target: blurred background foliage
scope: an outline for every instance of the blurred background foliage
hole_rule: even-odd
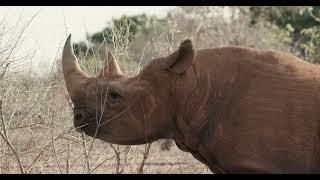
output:
[[[95,73],[100,68],[102,60],[98,53],[107,46],[117,57],[121,66],[127,74],[136,74],[142,65],[155,57],[167,55],[174,50],[182,39],[187,38],[191,38],[197,48],[211,48],[232,45],[274,49],[291,53],[307,61],[314,63],[320,63],[320,32],[319,28],[320,18],[320,6],[254,6],[226,7],[222,6],[216,7],[207,6],[195,7],[190,6],[186,7],[179,7],[171,11],[165,17],[148,16],[145,14],[130,16],[123,16],[108,23],[105,28],[101,31],[86,35],[86,39],[73,44],[75,53],[81,60],[82,65],[90,72]]]

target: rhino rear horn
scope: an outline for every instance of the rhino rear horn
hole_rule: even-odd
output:
[[[123,74],[117,62],[117,60],[113,54],[109,51],[106,48],[103,53],[104,65],[101,70],[98,76],[98,78],[103,78],[112,79],[119,78],[123,76]]]

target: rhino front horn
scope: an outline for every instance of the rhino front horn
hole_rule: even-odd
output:
[[[70,34],[67,39],[64,46],[62,56],[62,63],[64,78],[66,85],[67,88],[70,94],[70,96],[72,92],[71,87],[75,87],[75,83],[76,85],[81,79],[88,78],[89,76],[81,70],[80,65],[79,67],[78,61],[73,51],[73,48],[71,42],[71,34]]]

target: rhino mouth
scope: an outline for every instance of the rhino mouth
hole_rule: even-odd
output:
[[[80,133],[84,132],[87,135],[93,137],[97,137],[98,135],[98,128],[100,127],[99,124],[99,119],[101,118],[93,117],[91,118],[89,118],[86,120],[87,121],[81,124],[77,124],[79,125],[75,126],[77,132],[82,132]]]
[[[82,121],[79,121],[81,122],[75,120],[74,123],[74,127],[79,130],[86,128],[87,126],[91,126],[91,125],[96,123],[97,122],[96,118],[87,118]]]
[[[76,108],[78,109],[74,109],[74,127],[77,132],[81,132],[96,124],[97,122],[96,114],[91,113],[85,108]]]
[[[78,132],[82,132],[84,130],[85,126],[89,125],[89,121],[88,123],[86,123],[82,125],[74,125],[75,130]]]

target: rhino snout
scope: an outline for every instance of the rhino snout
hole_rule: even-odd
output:
[[[74,110],[74,127],[75,127],[77,131],[81,131],[81,127],[87,126],[86,125],[88,122],[89,117],[87,112],[82,110]]]

